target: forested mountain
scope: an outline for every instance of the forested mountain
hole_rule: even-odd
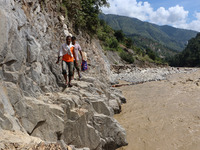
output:
[[[131,34],[133,35],[128,35],[127,37],[132,39],[134,45],[141,48],[145,49],[149,48],[155,52],[162,58],[170,57],[173,56],[178,53],[178,51],[170,49],[170,48],[165,45],[161,44],[158,42],[149,38],[136,34]]]
[[[160,26],[150,23],[141,21],[135,18],[125,17],[126,16],[110,15],[100,14],[99,17],[104,20],[115,30],[122,30],[125,34],[127,36],[131,38],[137,43],[140,44],[137,46],[143,46],[147,44],[145,43],[141,43],[141,38],[142,37],[146,39],[150,39],[147,41],[152,41],[153,45],[155,45],[155,50],[160,48],[156,48],[156,44],[160,46],[160,44],[167,48],[171,50],[180,51],[182,51],[187,43],[188,40],[196,36],[197,32],[196,31],[181,29],[176,28],[165,25],[166,26]],[[136,38],[139,37],[140,37],[140,38]]]
[[[175,66],[180,66],[195,67],[200,66],[200,33],[198,33],[196,37],[191,39],[192,40],[189,40],[187,47],[179,54],[175,56],[170,60],[168,61],[170,61],[170,65]]]

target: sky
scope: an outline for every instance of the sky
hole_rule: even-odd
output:
[[[113,14],[131,17],[133,17],[141,20],[160,25],[168,25],[179,28],[195,30],[200,32],[200,0],[108,0],[110,6],[111,7],[107,8],[106,7],[102,8],[103,13],[108,14]]]

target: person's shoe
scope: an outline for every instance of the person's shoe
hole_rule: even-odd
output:
[[[80,81],[82,77],[82,76],[80,74],[79,79]]]
[[[68,84],[68,87],[72,87],[74,85]]]

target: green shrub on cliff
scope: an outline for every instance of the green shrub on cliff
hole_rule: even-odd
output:
[[[71,21],[72,21],[75,28],[75,29],[79,29],[80,28],[85,29],[90,32],[96,33],[99,24],[99,20],[98,16],[100,12],[100,8],[103,6],[108,6],[108,4],[107,0],[63,0],[62,2],[67,9],[67,14]]]
[[[133,40],[131,38],[127,38],[126,41],[126,46],[127,48],[131,48],[133,45]]]
[[[156,60],[156,55],[154,51],[153,51],[149,48],[146,49],[146,53],[152,60]]]
[[[125,36],[122,30],[116,30],[114,34],[114,35],[119,42],[123,42],[125,38]]]
[[[99,24],[97,31],[97,35],[99,39],[100,39],[102,44],[105,48],[105,49],[114,51],[118,51],[119,42],[118,41],[114,35],[114,32],[112,28],[105,23],[105,21],[101,20],[100,19]]]
[[[127,62],[131,64],[132,63],[134,63],[134,60],[133,55],[124,51],[120,52],[120,57]]]
[[[119,45],[117,40],[115,39],[117,38],[111,38],[110,40],[109,47],[112,48],[118,48],[118,44]]]

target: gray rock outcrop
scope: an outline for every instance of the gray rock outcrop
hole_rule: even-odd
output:
[[[58,50],[61,43],[64,41],[66,34],[73,34],[70,23],[65,23],[66,18],[63,17],[58,8],[59,0],[48,0],[44,1],[32,0],[25,0],[21,1],[17,0],[1,0],[0,3],[0,127],[1,133],[12,131],[16,134],[25,137],[31,141],[33,137],[38,137],[37,142],[32,143],[38,145],[41,141],[50,142],[56,142],[62,140],[69,145],[75,145],[76,148],[87,147],[82,149],[101,150],[113,150],[119,147],[127,144],[125,137],[125,131],[113,117],[114,113],[119,113],[121,110],[121,105],[124,99],[125,99],[119,90],[110,88],[110,66],[108,61],[103,52],[98,40],[92,40],[81,32],[76,36],[83,49],[88,55],[89,72],[83,74],[83,79],[80,81],[74,80],[72,89],[63,87],[64,80],[61,73],[61,66],[55,64]],[[4,138],[0,136],[0,148],[17,148],[25,149],[29,147],[32,142],[26,143],[22,138],[17,141],[11,138],[10,143],[2,142]],[[15,147],[16,142],[20,145]]]

